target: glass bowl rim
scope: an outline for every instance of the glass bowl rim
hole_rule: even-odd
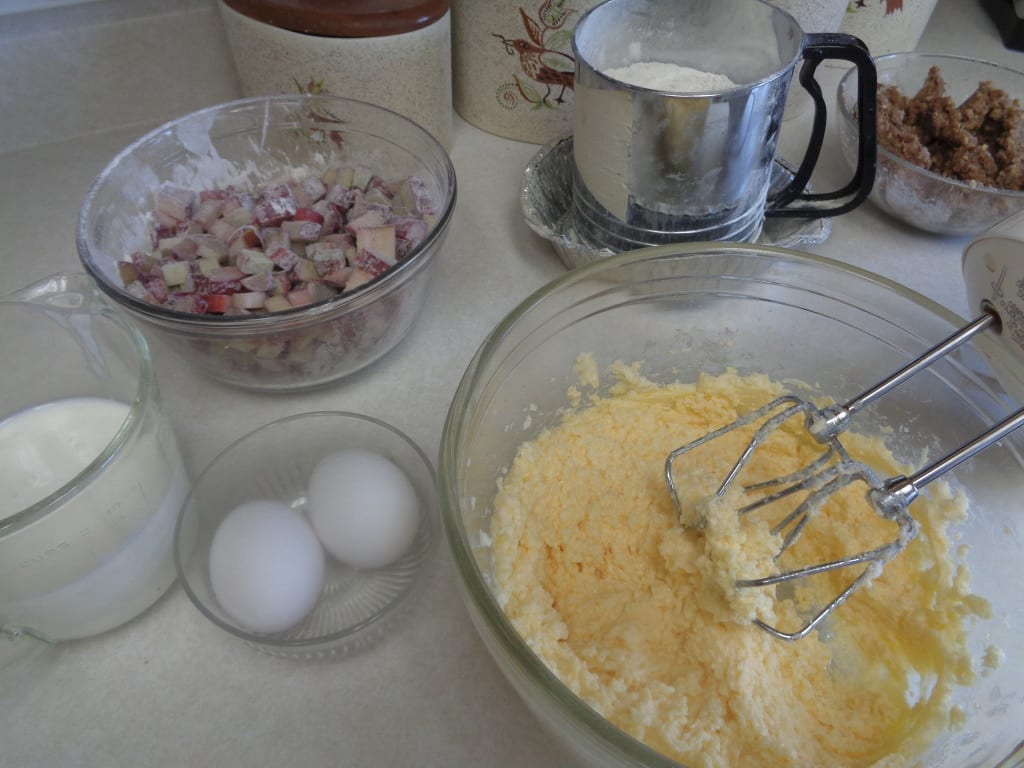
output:
[[[303,323],[317,320],[371,303],[380,297],[378,292],[402,283],[401,278],[427,261],[446,233],[455,209],[458,194],[456,173],[450,155],[435,137],[416,122],[388,108],[360,100],[324,94],[276,94],[243,98],[214,105],[179,116],[149,131],[120,150],[104,167],[91,183],[80,207],[75,230],[76,247],[82,266],[103,292],[125,308],[150,320],[198,330],[243,330],[247,332],[277,331],[289,321]],[[89,221],[96,195],[114,171],[140,148],[152,143],[181,124],[218,113],[229,113],[286,104],[320,103],[325,101],[352,105],[356,108],[379,113],[383,119],[400,122],[413,129],[432,146],[441,162],[442,173],[438,181],[445,193],[444,206],[428,234],[407,257],[385,272],[351,291],[342,292],[316,303],[265,314],[238,316],[198,314],[178,311],[137,299],[112,282],[96,261],[89,247]],[[365,133],[368,127],[362,126],[356,132]]]
[[[139,378],[132,401],[124,404],[128,406],[128,414],[103,449],[83,468],[54,491],[26,507],[0,519],[0,538],[12,535],[43,518],[86,489],[126,447],[135,435],[139,433],[147,416],[145,410],[153,404],[159,411],[160,405],[154,401],[159,398],[151,349],[145,337],[137,327],[105,301],[92,282],[82,273],[61,272],[45,277],[22,288],[0,296],[0,304],[31,304],[45,296],[71,292],[86,296],[78,307],[59,307],[63,309],[78,309],[103,317],[124,333],[137,357],[136,367]],[[92,297],[96,300],[91,309],[85,306]]]
[[[922,178],[973,194],[993,195],[1024,199],[1024,190],[1011,190],[960,181],[934,172],[912,163],[878,144],[877,151],[879,158],[919,175]],[[990,68],[1021,77],[1024,89],[1024,72],[994,61],[956,54],[922,51],[896,52],[873,57],[877,70],[881,70],[881,65],[890,65],[893,69],[901,61],[912,60],[935,60],[937,64],[943,61],[981,65]],[[837,89],[837,100],[842,121],[848,125],[853,125],[856,121],[843,96],[849,82],[856,73],[856,68],[850,68],[840,79]]]

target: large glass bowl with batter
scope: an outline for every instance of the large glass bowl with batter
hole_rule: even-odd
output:
[[[496,662],[542,724],[558,736],[587,764],[603,766],[675,766],[679,765],[617,728],[575,695],[542,662],[507,619],[497,597],[489,531],[498,481],[511,463],[518,446],[559,421],[569,387],[577,382],[573,364],[580,352],[591,354],[602,372],[616,360],[643,362],[643,374],[658,383],[694,381],[701,372],[764,373],[779,381],[800,380],[841,401],[854,396],[962,326],[963,320],[931,301],[883,278],[816,256],[758,246],[692,244],[651,248],[621,255],[575,270],[528,297],[493,330],[467,368],[450,408],[440,448],[439,481],[443,522],[462,592],[473,623]],[[937,768],[1024,766],[1024,559],[1024,519],[1018,502],[1024,489],[1023,434],[1016,434],[956,470],[950,483],[965,490],[970,502],[968,519],[954,529],[955,542],[965,544],[973,591],[991,600],[993,616],[973,624],[968,643],[972,660],[982,659],[990,645],[1001,649],[1005,657],[996,669],[980,669],[974,685],[958,689],[955,702],[964,712],[963,726],[939,736],[922,763]],[[853,428],[869,434],[886,432],[897,459],[918,467],[924,451],[933,457],[967,441],[1015,408],[1013,380],[1001,385],[993,370],[1012,367],[1013,358],[990,331],[858,415]],[[613,382],[604,375],[602,391]]]

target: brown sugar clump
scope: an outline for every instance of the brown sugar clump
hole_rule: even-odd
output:
[[[957,105],[946,93],[946,86],[937,66],[932,66],[920,91],[909,98],[896,87],[880,85],[878,92],[878,141],[881,146],[920,167],[963,182],[1016,191],[1024,190],[1024,120],[1020,100],[1010,98],[1006,92],[985,81],[961,104]]]

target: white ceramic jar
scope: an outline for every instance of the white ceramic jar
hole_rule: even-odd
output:
[[[446,148],[450,148],[452,121],[451,26],[449,0],[352,0],[343,4],[306,0],[220,0],[221,14],[242,87],[246,96],[309,92],[324,93],[365,101],[391,109],[413,120],[433,134]]]

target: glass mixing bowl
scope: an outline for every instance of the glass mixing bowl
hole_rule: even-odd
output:
[[[98,176],[82,204],[77,231],[77,248],[84,268],[104,292],[137,320],[145,332],[155,333],[211,377],[246,389],[276,391],[309,388],[333,382],[374,362],[404,339],[422,308],[434,260],[444,240],[456,200],[456,177],[450,158],[440,144],[421,126],[382,107],[333,96],[281,96],[250,98],[215,106],[175,119],[144,136],[120,152]],[[149,250],[155,191],[166,181],[195,192],[232,185],[246,191],[308,171],[321,173],[333,164],[365,167],[388,181],[417,175],[423,182],[437,213],[428,233],[398,264],[367,283],[312,304],[264,314],[194,314],[143,301],[125,290],[117,265],[136,250]]]
[[[885,212],[911,227],[938,234],[962,236],[980,233],[1024,207],[1024,191],[1000,189],[958,181],[917,166],[879,145],[875,183],[869,199]],[[946,85],[948,94],[958,105],[970,96],[983,80],[1008,93],[1011,98],[1024,99],[1024,73],[992,62],[955,55],[924,53],[894,53],[875,58],[879,86],[894,86],[910,98],[921,88],[931,67],[937,66]],[[840,81],[837,94],[839,112],[838,127],[842,152],[848,166],[855,168],[858,148],[857,123],[854,117],[857,89],[857,71],[852,68]]]
[[[442,518],[462,592],[474,625],[497,663],[540,721],[591,766],[673,766],[677,764],[616,728],[564,686],[534,653],[504,615],[496,595],[489,531],[496,486],[519,446],[559,420],[569,386],[578,383],[573,364],[579,353],[590,352],[602,372],[615,361],[643,361],[642,373],[656,382],[693,381],[702,372],[765,373],[777,380],[801,380],[840,401],[859,393],[953,332],[963,321],[933,302],[883,278],[820,257],[758,246],[695,244],[691,246],[663,246],[621,255],[576,270],[529,296],[495,328],[471,362],[454,397],[444,429],[438,464]],[[978,664],[991,643],[1004,650],[1004,662],[955,695],[966,716],[963,728],[942,735],[922,762],[938,768],[1024,766],[1024,591],[1013,588],[1024,576],[1024,541],[1019,500],[1024,483],[1023,435],[1017,434],[958,469],[952,482],[967,491],[971,504],[969,519],[955,530],[956,540],[967,545],[973,590],[992,601],[993,619],[978,622],[970,632],[969,651]],[[986,334],[859,414],[853,429],[870,434],[892,428],[888,441],[899,460],[918,466],[924,448],[933,456],[967,441],[1014,407],[986,360],[1006,356],[996,337]],[[604,375],[601,392],[611,384]]]
[[[435,537],[435,479],[429,459],[409,437],[391,425],[369,416],[339,411],[321,411],[287,416],[264,425],[231,443],[203,470],[182,506],[174,531],[174,564],[186,595],[200,612],[221,629],[272,656],[306,659],[339,657],[366,648],[390,631],[412,603],[424,564]],[[341,450],[365,450],[384,456],[404,473],[416,491],[419,519],[415,537],[405,552],[390,565],[358,570],[328,556],[324,586],[312,611],[301,622],[287,630],[268,634],[252,632],[238,623],[217,601],[210,575],[210,551],[212,540],[225,516],[241,504],[263,498],[279,502],[304,515],[309,515],[307,493],[311,471],[324,457]]]

